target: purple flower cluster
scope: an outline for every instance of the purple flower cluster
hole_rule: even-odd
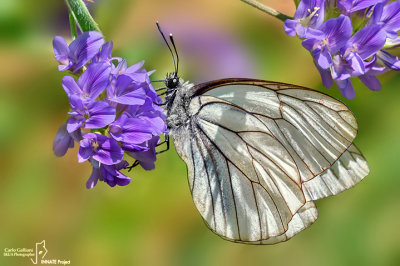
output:
[[[286,20],[284,24],[285,31],[288,35],[301,37],[303,47],[310,51],[314,59],[315,64],[320,73],[324,86],[330,88],[335,82],[343,95],[352,100],[355,96],[355,91],[350,78],[357,77],[370,89],[374,91],[380,90],[381,86],[376,76],[387,71],[400,69],[400,62],[397,57],[389,53],[387,49],[397,47],[400,42],[400,38],[397,32],[400,30],[400,1],[376,0],[302,0],[298,6],[293,19]]]
[[[84,32],[68,45],[62,37],[56,36],[53,41],[53,46],[56,60],[60,63],[58,67],[60,71],[68,70],[76,76],[80,77],[76,80],[71,76],[63,76],[62,85],[69,99],[70,109],[67,120],[59,129],[53,143],[53,150],[56,156],[63,156],[69,148],[73,147],[75,142],[79,142],[78,162],[89,161],[94,169],[87,183],[87,188],[93,188],[99,179],[112,187],[116,185],[123,186],[129,184],[131,179],[119,171],[129,165],[124,159],[124,154],[131,156],[146,170],[154,169],[154,163],[156,159],[155,148],[159,141],[159,135],[166,132],[165,116],[162,108],[158,106],[161,100],[150,83],[149,74],[143,67],[143,61],[129,67],[124,59],[117,57],[112,57],[112,42],[105,42],[101,34],[95,31]]]

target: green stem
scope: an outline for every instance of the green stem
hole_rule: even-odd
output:
[[[73,40],[77,38],[77,31],[76,26],[75,19],[72,12],[69,12],[69,17],[70,27],[72,38]]]
[[[89,12],[85,4],[82,0],[65,0],[72,15],[78,26],[81,30],[82,32],[91,31],[97,31],[101,32],[97,24],[92,17]]]
[[[281,21],[285,21],[287,19],[293,19],[293,18],[282,13],[274,9],[259,2],[255,0],[240,0],[268,14],[281,20]]]

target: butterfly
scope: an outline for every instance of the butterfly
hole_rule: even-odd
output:
[[[337,194],[354,186],[369,173],[369,167],[364,157],[353,143],[358,127],[356,119],[353,114],[345,104],[323,93],[295,85],[254,79],[240,78],[222,79],[194,85],[178,77],[179,59],[174,41],[170,34],[178,63],[175,67],[175,72],[165,77],[165,101],[167,117],[166,121],[169,132],[165,137],[168,146],[170,135],[181,159],[186,163],[189,187],[196,207],[208,227],[216,234],[229,241],[250,244],[272,244],[287,240],[306,228],[318,218],[318,212],[314,201],[326,197]],[[164,40],[168,44],[160,28]]]

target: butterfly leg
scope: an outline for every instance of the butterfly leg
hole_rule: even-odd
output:
[[[157,92],[162,91],[162,90],[166,90],[168,88],[166,87],[162,87],[154,90]]]
[[[127,168],[129,173],[134,167],[135,167],[139,165],[139,161],[137,160],[136,160],[135,161],[132,165],[125,168],[126,170]]]
[[[164,144],[166,144],[166,145],[165,149],[164,149],[160,151],[156,152],[156,154],[159,154],[169,150],[170,143],[169,134],[167,133],[164,134],[165,140],[159,143],[158,143],[156,147],[158,147]]]
[[[167,105],[168,101],[165,101],[159,104],[157,103],[154,103],[158,106],[163,106]]]
[[[165,91],[163,92],[158,94],[158,96],[161,96],[167,94],[167,91]]]

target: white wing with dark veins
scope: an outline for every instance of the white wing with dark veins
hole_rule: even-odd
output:
[[[231,84],[214,88],[203,94],[192,99],[189,108],[192,117],[189,124],[171,132],[177,151],[188,167],[189,184],[195,205],[209,228],[222,237],[231,241],[255,244],[270,244],[287,240],[313,223],[317,218],[318,213],[313,200],[336,194],[351,187],[361,180],[369,171],[367,163],[352,142],[357,132],[357,123],[351,111],[342,103],[326,95],[313,91],[281,85],[257,85]]]

